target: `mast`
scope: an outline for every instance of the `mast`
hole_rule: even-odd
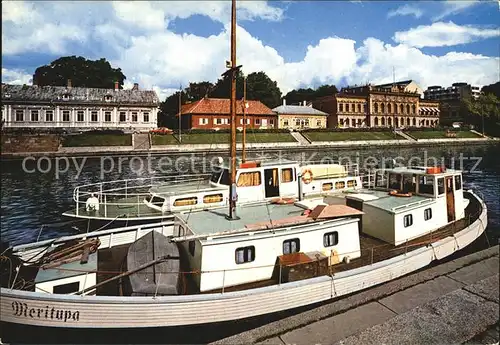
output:
[[[246,109],[247,105],[246,102],[246,75],[244,78],[244,82],[243,101],[243,125],[242,144],[242,162],[246,162],[246,153],[245,149],[246,137]]]
[[[179,142],[182,142],[181,129],[182,125],[181,124],[181,106],[182,100],[181,102],[182,96],[182,85],[180,85],[179,98]]]
[[[231,124],[230,147],[231,169],[230,203],[229,214],[229,220],[237,219],[236,212],[236,202],[237,198],[236,189],[236,75],[238,68],[236,65],[236,0],[232,0],[231,15],[231,42],[230,46],[231,52],[231,67],[230,71],[231,85],[231,97],[230,104]]]

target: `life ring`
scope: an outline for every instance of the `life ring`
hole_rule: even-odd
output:
[[[295,198],[276,198],[271,200],[271,203],[276,204],[293,204],[295,202]]]
[[[389,195],[399,197],[411,197],[412,195],[412,193],[411,192],[405,193],[402,192],[397,190],[393,190],[389,192]]]
[[[313,174],[311,170],[309,168],[302,171],[302,180],[305,184],[309,184],[313,179]]]

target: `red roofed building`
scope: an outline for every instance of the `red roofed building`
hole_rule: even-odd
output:
[[[219,129],[230,128],[230,99],[208,98],[204,98],[200,100],[189,104],[182,105],[181,110],[181,121],[183,129]],[[246,117],[247,128],[257,128],[264,129],[277,128],[277,114],[265,105],[259,101],[251,100],[246,100],[247,105],[245,119]],[[243,101],[236,100],[237,128],[243,128]]]

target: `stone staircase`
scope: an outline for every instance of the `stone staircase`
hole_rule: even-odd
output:
[[[405,133],[401,130],[396,130],[396,133],[401,136],[410,141],[413,141],[414,142],[418,140],[413,137]]]
[[[133,134],[133,146],[134,150],[149,150],[151,147],[150,138],[149,133],[137,133]]]
[[[15,134],[10,134],[2,133],[1,140],[1,149],[2,153],[10,153],[33,152],[57,152],[61,141],[59,136],[54,134]]]
[[[300,132],[290,132],[291,135],[302,145],[309,145],[312,143]]]

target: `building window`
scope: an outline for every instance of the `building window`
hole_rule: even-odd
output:
[[[70,96],[69,94],[64,94],[62,98],[64,99],[62,100],[69,100]]]
[[[384,113],[385,113],[385,105],[383,102],[381,105],[381,112]]]
[[[400,113],[403,114],[404,112],[404,108],[403,104],[400,104]]]
[[[237,186],[241,187],[254,186],[260,186],[261,182],[261,175],[259,171],[254,171],[256,172],[244,172],[239,175],[237,182]]]
[[[288,126],[289,126],[288,120],[284,120],[283,122],[283,126],[287,127]]]
[[[408,227],[412,225],[413,223],[413,218],[411,214],[407,214],[409,215],[405,215],[403,219],[404,223],[404,227]]]
[[[361,104],[358,104],[358,112],[361,113]]]
[[[206,118],[199,118],[199,125],[203,125],[208,124],[208,119]]]
[[[107,95],[104,97],[105,101],[109,102],[110,100],[111,102],[112,96],[111,95]]]
[[[260,119],[256,118],[258,119],[255,119],[255,125],[260,125],[261,122]]]
[[[338,244],[338,232],[336,231],[333,232],[325,233],[323,239],[323,246],[325,247],[329,247],[334,246]]]
[[[300,251],[300,240],[297,238],[294,239],[286,240],[283,242],[283,254],[288,254],[295,253]]]
[[[98,120],[98,112],[96,111],[91,111],[91,121],[93,122],[97,122]]]
[[[412,105],[412,113],[415,114],[416,112],[416,106],[414,105]]]
[[[406,107],[406,111],[409,115],[410,111],[410,106],[408,103]]]
[[[46,110],[45,113],[45,121],[48,122],[52,122],[53,120],[53,111],[51,110]]]
[[[253,246],[249,246],[247,247],[237,248],[235,252],[235,260],[236,264],[241,264],[254,261],[255,259],[255,247]]]
[[[132,112],[132,122],[136,122],[138,121],[138,117],[137,112]]]
[[[344,110],[344,106],[341,102],[339,105],[339,112],[343,112]]]
[[[84,120],[84,111],[79,110],[78,112],[77,110],[77,121],[79,122],[83,122]]]
[[[109,111],[105,111],[105,122],[111,122],[111,112]]]
[[[68,110],[63,110],[62,113],[63,116],[62,121],[65,122],[69,122],[70,120],[70,111]]]
[[[394,113],[397,114],[398,114],[398,106],[396,103],[394,106]]]
[[[426,221],[431,219],[432,217],[432,209],[430,208],[428,208],[424,210],[424,220]]]
[[[315,126],[320,127],[321,127],[321,120],[317,120],[317,125]]]
[[[392,113],[392,105],[390,102],[388,105],[388,113]]]
[[[125,122],[126,120],[126,112],[120,112],[119,115],[119,121],[121,122]]]
[[[24,121],[24,110],[17,109],[15,112],[16,121]]]
[[[149,112],[144,112],[143,115],[143,122],[148,123],[149,121]],[[207,118],[207,122],[208,124],[208,120]]]
[[[270,119],[269,122],[271,126],[274,126],[274,119]]]
[[[454,176],[455,180],[455,190],[459,190],[462,189],[462,184],[461,177],[460,175],[456,175]]]
[[[294,179],[293,169],[291,168],[286,168],[281,170],[281,182],[283,183],[292,182]]]
[[[39,118],[39,114],[38,110],[31,110],[31,121],[36,122],[38,122]]]
[[[374,112],[377,113],[379,112],[378,104],[376,102],[374,105]]]

